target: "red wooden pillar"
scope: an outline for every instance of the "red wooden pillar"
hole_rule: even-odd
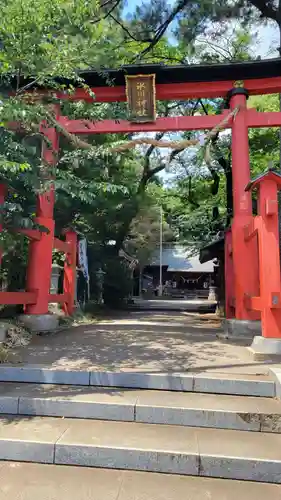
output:
[[[231,230],[227,230],[225,234],[224,262],[225,280],[225,315],[227,319],[231,319],[235,316],[234,301],[234,283],[233,270],[232,247],[232,234]]]
[[[68,242],[69,247],[65,257],[64,272],[63,293],[67,296],[67,300],[64,304],[64,309],[65,313],[69,315],[73,314],[74,310],[74,306],[76,285],[76,265],[77,243],[77,235],[74,231],[68,230],[65,232],[66,240],[67,244]]]
[[[260,315],[258,312],[247,309],[246,305],[245,296],[252,296],[257,295],[259,290],[258,277],[258,259],[256,246],[254,241],[246,243],[244,235],[244,227],[250,223],[253,217],[252,212],[252,201],[250,192],[245,192],[245,188],[250,180],[249,150],[248,137],[248,129],[246,120],[247,108],[247,93],[245,89],[233,89],[230,99],[231,110],[239,106],[239,110],[233,121],[232,130],[232,166],[233,188],[233,201],[234,215],[232,225],[232,247],[233,257],[235,318],[242,320],[252,320],[259,319]]]
[[[277,185],[275,180],[270,178],[261,180],[259,187],[259,214],[258,221],[260,272],[260,299],[262,326],[262,336],[269,338],[281,338],[281,292],[280,269],[279,231],[278,216]]]
[[[35,221],[42,226],[46,228],[49,232],[43,232],[40,241],[31,241],[29,245],[29,254],[27,274],[27,291],[37,291],[37,302],[33,305],[27,305],[25,313],[30,314],[39,315],[48,313],[48,308],[52,266],[52,256],[54,236],[54,229],[55,223],[53,219],[54,204],[55,196],[53,184],[50,189],[42,194],[38,195],[37,202],[36,216]],[[55,165],[57,161],[57,156],[59,145],[59,135],[55,128],[46,128],[42,126],[42,131],[48,138],[51,144],[50,148],[43,144],[42,155],[45,162],[51,166]]]

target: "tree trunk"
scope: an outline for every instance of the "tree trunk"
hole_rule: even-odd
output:
[[[128,204],[124,208],[124,212],[126,216],[123,224],[117,235],[116,240],[116,244],[115,248],[117,252],[121,249],[125,239],[129,232],[132,221],[137,215],[139,210],[140,202],[144,194],[149,177],[144,175],[141,180],[137,191],[136,198],[130,200]]]
[[[115,249],[117,254],[122,247],[122,246],[129,232],[132,221],[137,214],[138,214],[139,204],[140,203],[134,201],[130,207],[129,206],[125,206],[124,210],[126,213],[126,217],[124,222],[117,235]]]
[[[226,207],[227,215],[226,224],[226,228],[230,226],[231,221],[233,212],[233,189],[232,176],[231,159],[230,157],[227,159],[221,155],[218,157],[218,161],[224,172],[225,176],[226,198]]]

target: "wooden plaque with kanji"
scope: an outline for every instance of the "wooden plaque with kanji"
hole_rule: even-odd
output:
[[[151,75],[138,75],[130,76],[126,75],[126,90],[129,113],[129,120],[136,123],[153,122],[156,120],[156,107],[155,84],[155,74]]]

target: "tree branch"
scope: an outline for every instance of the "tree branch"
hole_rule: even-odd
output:
[[[92,23],[95,24],[98,22],[101,22],[99,21],[104,20],[111,15],[111,14],[121,2],[121,0],[116,0],[115,4],[113,5],[105,15],[93,20]],[[112,3],[111,2],[111,0],[109,0],[104,4],[100,7],[102,8],[108,4]]]
[[[122,29],[132,40],[140,43],[144,41],[138,39],[132,35],[128,29],[118,20],[110,13],[109,14],[109,15]]]
[[[271,19],[277,22],[278,24],[280,21],[277,9],[268,5],[268,1],[266,0],[249,0],[252,5],[258,9],[261,13],[261,17],[266,17]]]
[[[193,177],[189,176],[188,183],[188,194],[187,198],[190,204],[194,206],[195,208],[199,208],[200,206],[197,201],[193,198],[192,187],[192,178]]]
[[[199,102],[206,116],[207,114],[208,116],[208,111],[205,106],[202,100],[203,99],[198,99]]]
[[[161,59],[167,61],[175,62],[179,63],[183,65],[187,65],[189,63],[184,60],[185,59],[180,59],[175,57],[169,56],[165,56],[157,55],[159,54],[153,52],[151,55],[152,56],[158,59]]]
[[[175,18],[183,9],[186,6],[190,3],[190,0],[180,0],[173,10],[172,11],[166,20],[157,30],[155,35],[153,39],[150,43],[148,47],[147,47],[134,58],[134,61],[140,58],[146,54],[151,51],[151,50],[161,39],[164,35],[169,26],[173,21]]]
[[[112,3],[112,0],[109,0],[105,1],[102,5],[101,3],[100,7],[103,8]],[[120,3],[121,0],[119,0],[118,4],[119,3]]]
[[[146,177],[149,172],[150,161],[150,157],[154,150],[155,150],[156,146],[152,145],[147,149],[145,156],[145,162],[144,166],[143,175]],[[161,140],[165,134],[165,132],[158,132],[155,137],[156,140]],[[170,108],[167,103],[166,106],[164,115],[166,118],[169,114],[171,108]]]
[[[146,181],[149,181],[148,180],[159,172],[165,169],[178,154],[184,150],[184,148],[180,150],[173,150],[167,162],[161,162],[159,166],[158,166],[153,169],[149,170],[148,174],[146,178]]]
[[[161,164],[154,168],[149,171],[149,175],[147,176],[147,180],[151,179],[151,178],[159,172],[165,169],[166,164],[165,163],[161,163]]]
[[[148,161],[152,153],[155,149],[156,147],[155,145],[151,145],[147,150],[145,154],[145,160]],[[156,134],[155,139],[156,140],[161,140],[163,137],[165,133],[166,132],[160,132]]]
[[[198,39],[199,42],[208,46],[215,51],[220,53],[220,54],[224,59],[231,58],[232,58],[232,55],[230,51],[226,48],[222,47],[219,45],[209,40],[202,40]]]

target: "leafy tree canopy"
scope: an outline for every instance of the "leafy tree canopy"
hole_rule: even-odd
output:
[[[143,263],[158,238],[157,230],[159,205],[164,207],[166,220],[173,232],[166,226],[167,238],[179,237],[197,247],[217,237],[229,223],[231,218],[231,164],[229,135],[221,134],[212,142],[211,161],[207,162],[198,150],[173,153],[169,158],[155,147],[138,147],[121,155],[109,152],[112,142],[131,138],[124,134],[117,137],[108,135],[84,137],[90,147],[83,147],[83,140],[76,144],[61,130],[60,150],[57,164],[48,172],[41,158],[42,139],[40,124],[43,120],[50,126],[56,126],[53,108],[57,101],[30,101],[25,98],[25,92],[41,85],[72,92],[72,87],[60,87],[59,78],[67,78],[89,91],[76,70],[93,68],[101,72],[106,67],[115,67],[136,62],[162,62],[168,64],[186,64],[192,62],[218,62],[254,58],[255,54],[251,47],[253,39],[248,28],[261,18],[280,24],[280,6],[278,1],[215,0],[178,0],[172,3],[167,0],[144,1],[141,7],[125,11],[125,2],[114,0],[74,0],[0,0],[1,21],[0,32],[0,175],[9,187],[6,206],[3,211],[7,228],[33,223],[36,195],[45,190],[54,182],[56,189],[56,201],[55,214],[58,234],[63,227],[70,224],[87,236],[97,261],[109,255],[108,240],[117,241],[110,259],[115,259],[122,245]],[[92,102],[61,102],[61,112],[71,118],[86,118],[91,120],[126,117],[126,106],[122,103],[108,104],[96,103]],[[254,130],[250,132],[251,160],[254,172],[264,168],[269,159],[278,162],[278,132],[270,129],[266,131]],[[219,113],[221,100],[208,101],[158,102],[158,115],[192,114],[199,110],[203,113]],[[165,170],[170,160],[170,168],[176,172],[172,185],[168,188],[157,181],[157,175]],[[271,97],[252,99],[250,104],[259,108],[266,106],[275,109],[279,99]],[[17,238],[12,238],[4,231],[1,238],[6,240],[7,251],[22,255]],[[11,129],[10,122],[19,122],[23,127],[19,130]],[[25,76],[31,79],[27,88],[22,82]],[[15,91],[14,95],[9,94],[12,82]],[[181,135],[186,138],[194,136],[190,133]],[[164,134],[158,134],[160,140]]]

